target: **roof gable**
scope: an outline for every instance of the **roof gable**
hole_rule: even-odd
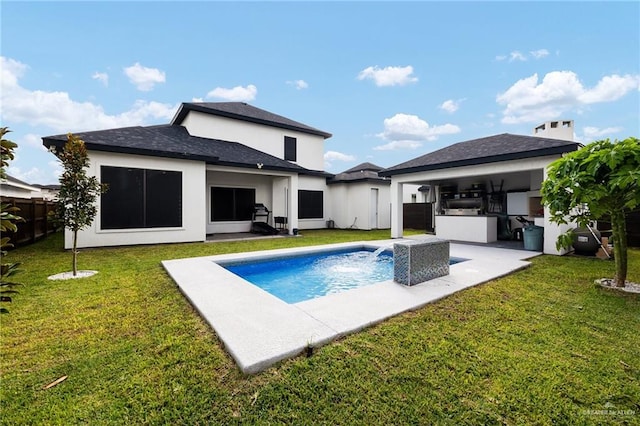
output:
[[[331,134],[259,108],[253,106],[243,102],[203,102],[199,103],[182,103],[171,123],[171,124],[180,126],[190,111],[194,111],[224,117],[275,127],[321,136],[326,139],[331,137]]]
[[[572,141],[510,134],[501,134],[457,143],[441,149],[388,168],[379,173],[383,176],[389,176],[414,172],[472,165],[559,154],[576,150],[581,144]]]

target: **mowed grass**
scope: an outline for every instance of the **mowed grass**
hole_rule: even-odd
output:
[[[595,287],[594,279],[614,276],[614,262],[574,257],[539,256],[525,270],[462,292],[412,312],[406,313],[317,349],[311,358],[300,356],[251,377],[241,374],[211,329],[192,308],[159,263],[167,259],[347,241],[386,239],[389,231],[303,231],[303,237],[243,242],[180,244],[81,250],[79,268],[99,270],[95,277],[65,281],[49,281],[46,276],[70,270],[71,254],[62,250],[60,234],[11,253],[8,260],[24,262],[18,277],[25,285],[9,307],[11,314],[1,316],[1,346],[0,419],[3,424],[267,424],[558,424],[640,424],[640,296]],[[630,250],[629,280],[640,281],[640,250]],[[49,389],[42,388],[64,375],[68,379]]]

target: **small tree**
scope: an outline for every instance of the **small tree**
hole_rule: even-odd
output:
[[[625,212],[640,205],[640,141],[633,136],[621,141],[611,142],[607,139],[593,142],[553,162],[548,168],[548,177],[543,183],[541,190],[543,204],[549,207],[551,221],[560,224],[574,222],[581,226],[587,226],[591,221],[601,219],[605,216],[610,216],[613,237],[616,274],[614,280],[616,287],[625,287],[627,272],[627,238]],[[567,247],[572,243],[571,231],[558,237],[557,247]]]
[[[90,226],[97,213],[96,201],[99,194],[103,192],[102,187],[95,176],[87,176],[85,169],[89,167],[89,161],[87,151],[83,140],[69,133],[67,141],[59,158],[64,169],[60,179],[60,188],[55,208],[55,215],[58,223],[73,233],[73,275],[77,276],[77,243],[78,231]]]
[[[16,222],[24,220],[21,217],[14,214],[19,209],[8,203],[0,203],[0,232],[2,235],[0,238],[0,302],[4,303],[13,301],[10,294],[18,293],[14,288],[22,284],[13,281],[11,277],[18,272],[19,263],[6,263],[4,258],[7,254],[7,250],[14,246],[10,242],[10,237],[5,236],[7,232],[15,232],[17,228]],[[6,166],[8,166],[9,161],[14,159],[13,151],[18,145],[13,142],[3,137],[10,132],[5,126],[0,129],[1,142],[0,145],[0,179],[6,179]],[[0,313],[9,313],[6,308],[0,306]]]

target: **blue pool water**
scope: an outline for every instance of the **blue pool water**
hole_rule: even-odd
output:
[[[359,249],[316,253],[307,255],[228,264],[220,265],[228,270],[288,303],[295,303],[376,283],[393,279],[394,272],[392,251],[388,250],[382,252],[358,248]],[[452,259],[451,264],[461,260]]]

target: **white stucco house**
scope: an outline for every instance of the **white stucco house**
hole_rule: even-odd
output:
[[[90,228],[79,234],[79,247],[86,247],[204,241],[209,234],[250,232],[254,206],[262,203],[269,211],[269,225],[276,225],[274,218],[285,219],[289,233],[304,229],[325,228],[330,219],[336,227],[349,227],[354,217],[358,217],[358,229],[387,228],[391,225],[388,193],[389,183],[383,179],[347,181],[324,172],[324,142],[332,134],[241,102],[183,103],[169,124],[143,127],[132,127],[76,133],[84,141],[89,153],[90,165],[89,174],[95,176],[110,189],[99,198],[97,218]],[[43,137],[43,144],[50,149],[61,151],[67,139],[66,134]],[[381,195],[376,189],[387,188],[387,195]],[[64,245],[70,248],[71,240],[67,234]]]
[[[0,196],[11,198],[34,199],[42,199],[50,201],[55,199],[59,186],[57,185],[46,185],[30,184],[20,180],[12,176],[7,175],[6,178],[0,179]]]
[[[578,149],[581,145],[573,141],[573,121],[552,121],[536,127],[533,136],[502,134],[461,142],[380,171],[379,175],[391,179],[391,238],[401,238],[403,234],[402,210],[404,186],[429,186],[434,192],[435,204],[435,235],[444,239],[480,243],[491,243],[498,239],[501,231],[500,218],[505,216],[512,228],[518,226],[515,218],[521,216],[543,228],[543,252],[550,254],[563,254],[555,248],[556,237],[568,229],[568,225],[559,226],[550,222],[549,212],[541,206],[540,187],[546,176],[546,168],[550,163],[564,154]]]

